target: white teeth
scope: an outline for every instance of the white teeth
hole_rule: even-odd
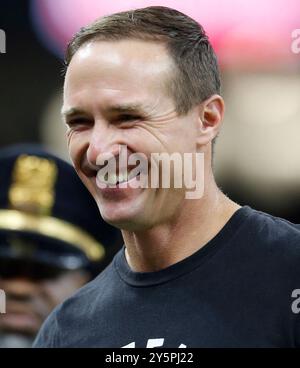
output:
[[[116,185],[116,184],[118,180],[118,178],[116,174],[110,174],[107,181],[109,185]]]
[[[126,172],[123,172],[118,175],[117,175],[113,173],[102,175],[99,172],[98,175],[98,180],[102,182],[109,185],[114,185],[126,182],[132,179],[136,176],[136,172],[131,172],[135,170],[132,170],[129,174],[126,170]]]
[[[130,180],[139,175],[141,173],[138,172],[137,174],[136,170],[132,170],[129,175],[128,181],[129,180]]]
[[[124,172],[119,174],[119,178],[118,179],[119,183],[126,182],[127,182],[128,178],[128,172]]]
[[[119,174],[118,178],[118,182],[121,183],[124,181],[125,181],[122,174]]]
[[[97,176],[99,181],[100,181],[104,183],[108,180],[108,174],[106,173],[105,175],[101,174],[98,172]]]
[[[117,175],[117,182],[119,183],[123,181],[123,177],[122,174],[118,174],[120,175]]]
[[[115,185],[118,183],[122,183],[127,181],[128,175],[126,171],[125,173],[121,173],[118,175],[112,173],[108,175],[105,176],[105,178],[102,176],[99,177],[100,180],[105,182],[109,185]]]

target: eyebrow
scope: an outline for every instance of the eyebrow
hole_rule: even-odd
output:
[[[131,104],[131,103],[129,104],[122,104],[113,106],[107,110],[109,111],[107,112],[116,113],[120,113],[137,112],[142,112],[145,110],[143,105],[138,103]]]
[[[63,118],[66,118],[67,116],[71,116],[83,114],[85,114],[87,113],[83,110],[72,107],[73,108],[65,109],[67,110],[62,109],[61,114]]]
[[[105,113],[107,114],[138,113],[144,113],[145,115],[145,110],[144,106],[140,103],[130,103],[126,104],[121,104],[112,106],[106,109]],[[61,114],[63,118],[69,117],[77,115],[87,115],[87,112],[81,109],[75,108],[76,107],[72,107],[68,109],[65,109],[67,110],[62,109]]]

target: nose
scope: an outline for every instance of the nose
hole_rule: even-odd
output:
[[[116,141],[116,132],[113,128],[102,123],[95,123],[93,130],[91,134],[86,154],[87,162],[91,169],[98,170],[100,166],[102,166],[104,161],[116,156],[119,154],[119,145]]]

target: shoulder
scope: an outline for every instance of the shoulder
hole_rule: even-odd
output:
[[[252,256],[256,258],[258,262],[264,263],[265,268],[276,268],[278,272],[287,272],[292,275],[294,270],[299,278],[300,272],[300,224],[294,224],[284,219],[259,211],[247,207],[248,211],[247,221],[243,223],[242,231],[240,233],[241,237],[240,239],[248,250],[248,257],[253,260]]]
[[[71,347],[77,345],[78,340],[83,330],[93,330],[94,321],[93,316],[101,303],[107,299],[106,291],[112,288],[108,285],[114,282],[114,266],[112,262],[110,265],[93,280],[77,291],[74,295],[58,306],[54,310],[46,320],[43,325],[32,347],[39,348]]]
[[[250,234],[251,235],[259,240],[264,242],[266,245],[273,246],[283,247],[291,251],[296,253],[300,251],[300,225],[292,223],[282,218],[270,215],[270,214],[252,209],[250,209],[251,213],[248,223]]]

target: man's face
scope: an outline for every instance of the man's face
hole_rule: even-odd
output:
[[[54,308],[70,296],[79,288],[89,281],[86,273],[82,271],[66,272],[55,278],[50,279],[33,279],[27,276],[5,277],[0,275],[0,289],[4,290],[6,294],[6,313],[0,315],[0,347],[3,342],[2,339],[9,335],[20,336],[27,336],[29,340],[33,339],[39,330],[42,324]]]
[[[82,46],[73,57],[67,72],[65,81],[63,113],[68,127],[68,144],[71,158],[80,177],[96,200],[102,216],[106,221],[122,229],[141,230],[169,220],[178,214],[184,198],[184,189],[142,188],[122,187],[101,189],[96,180],[99,159],[113,155],[118,157],[120,144],[126,146],[128,154],[137,153],[146,155],[150,162],[151,153],[182,153],[196,151],[197,121],[198,117],[196,109],[184,116],[178,116],[173,99],[167,91],[168,76],[172,74],[173,64],[163,44],[133,40],[124,40],[116,42],[97,41]],[[134,181],[139,178],[129,178]],[[150,165],[148,175],[150,176]]]

